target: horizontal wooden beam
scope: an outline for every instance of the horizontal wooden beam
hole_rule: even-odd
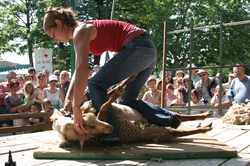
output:
[[[54,113],[52,112],[43,112],[39,113],[21,113],[5,114],[1,114],[0,117],[0,121],[7,120],[19,119],[28,118],[36,118],[45,117],[49,117]]]
[[[52,128],[52,124],[42,124],[44,125],[30,126],[20,126],[6,127],[2,127],[0,128],[0,132],[1,134],[6,133],[13,133],[17,132],[32,131],[51,130]]]

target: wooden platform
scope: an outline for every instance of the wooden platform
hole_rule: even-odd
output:
[[[62,164],[69,165],[146,165],[198,165],[210,166],[217,165],[234,165],[241,166],[249,164],[250,156],[250,143],[249,139],[250,133],[250,126],[240,126],[223,124],[220,119],[209,119],[205,121],[214,121],[214,129],[206,134],[199,134],[179,139],[172,143],[166,144],[132,144],[121,146],[109,147],[86,148],[83,152],[76,148],[72,149],[65,149],[57,148],[58,138],[57,132],[50,131],[12,136],[8,136],[0,137],[0,160],[3,162],[7,161],[8,157],[8,151],[11,150],[13,158],[17,163],[17,165],[58,165]],[[195,125],[199,122],[189,122],[183,125]],[[238,156],[235,155],[238,151]]]
[[[173,142],[163,143],[156,143],[158,144],[150,143],[141,143],[125,144],[117,146],[100,146],[96,147],[91,146],[87,147],[85,146],[83,152],[78,147],[59,149],[57,144],[46,143],[44,147],[39,149],[34,152],[34,157],[38,159],[88,159],[102,160],[103,159],[107,160],[120,159],[130,159],[134,160],[145,159],[157,158],[168,159],[175,159],[198,158],[228,158],[237,156],[237,151],[230,147],[206,134],[198,134],[190,136],[179,138]],[[49,134],[54,134],[53,132]]]

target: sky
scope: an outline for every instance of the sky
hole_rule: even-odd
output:
[[[3,55],[1,55],[2,60],[4,60],[16,63],[25,64],[29,64],[29,59],[28,55],[23,55],[25,56],[18,55],[15,53],[6,53]],[[20,69],[22,70],[17,70],[15,71],[18,75],[27,74],[27,69]],[[0,72],[0,82],[5,79],[5,75],[9,72]]]
[[[13,52],[11,53],[6,53],[3,55],[1,55],[1,58],[4,60],[16,63],[25,64],[29,64],[29,60],[28,55],[23,55],[25,56],[21,55],[17,55],[17,54]]]

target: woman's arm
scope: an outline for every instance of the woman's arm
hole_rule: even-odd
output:
[[[80,108],[81,103],[83,98],[84,90],[86,89],[87,85],[88,78],[89,72],[88,65],[88,61],[90,42],[96,37],[97,31],[93,24],[80,24],[75,30],[73,36],[73,41],[76,54],[75,65],[75,72],[71,81],[71,84],[75,84],[70,86],[71,88],[69,94],[72,93],[73,95],[73,100],[72,104],[73,112],[75,117],[74,122],[76,131],[81,132],[82,132],[81,129],[84,129],[82,125],[82,114]]]

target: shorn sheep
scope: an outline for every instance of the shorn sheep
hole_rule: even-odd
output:
[[[107,108],[112,107],[112,108],[116,115],[116,119],[119,132],[120,141],[121,143],[140,142],[167,142],[172,140],[178,137],[185,136],[193,134],[202,133],[206,133],[212,129],[211,124],[201,127],[183,130],[181,129],[176,129],[168,127],[162,127],[152,124],[148,123],[146,119],[137,111],[127,106],[113,103],[122,93],[122,88],[118,86],[111,96],[108,102],[103,105],[98,115],[96,117],[93,113],[94,109],[93,109],[91,101],[85,102],[81,108],[83,117],[84,134],[77,133],[74,129],[73,120],[69,117],[64,117],[62,113],[54,112],[51,118],[53,122],[53,129],[59,132],[63,139],[59,147],[70,146],[71,142],[79,141],[82,150],[84,141],[89,140],[98,135],[104,133],[111,133],[110,126],[109,124],[103,121],[97,120],[100,119],[105,119],[106,115]],[[183,121],[194,120],[202,120],[211,116],[212,112],[210,111],[204,113],[195,115],[182,115],[178,114],[179,118]],[[100,117],[100,113],[102,113],[101,118]],[[89,120],[90,117],[93,120]],[[127,79],[125,82],[128,83]]]
[[[178,137],[185,136],[198,133],[205,133],[211,130],[211,124],[201,127],[190,129],[184,130],[167,127],[162,127],[152,124],[148,123],[137,111],[134,114],[134,110],[129,107],[123,105],[115,104],[111,106],[116,109],[115,113],[119,112],[117,119],[117,124],[119,131],[120,141],[121,143],[144,142],[168,142]],[[99,134],[106,133],[111,133],[112,129],[112,126],[105,122],[101,121],[91,112],[87,113],[83,111],[83,118],[84,134],[80,134],[74,130],[74,125],[73,120],[69,117],[65,117],[60,111],[56,111],[52,114],[51,119],[53,122],[53,129],[58,132],[61,136],[62,140],[59,145],[59,147],[67,147],[71,146],[75,144],[75,142],[79,142],[82,150],[83,148],[84,142],[94,140],[95,143],[100,143],[95,139]],[[132,114],[140,115],[135,117],[136,120],[140,119],[143,121],[137,121],[133,120],[133,116],[129,116],[131,112],[125,112],[128,110],[133,110]],[[125,117],[130,117],[129,120],[122,118],[122,113],[125,113]],[[207,115],[203,114],[203,118],[207,117]]]
[[[237,102],[233,102],[232,106],[228,109],[227,113],[222,117],[222,121],[225,123],[229,124],[242,125],[249,125],[250,123],[250,102],[246,103],[248,104],[244,103],[238,104]]]

